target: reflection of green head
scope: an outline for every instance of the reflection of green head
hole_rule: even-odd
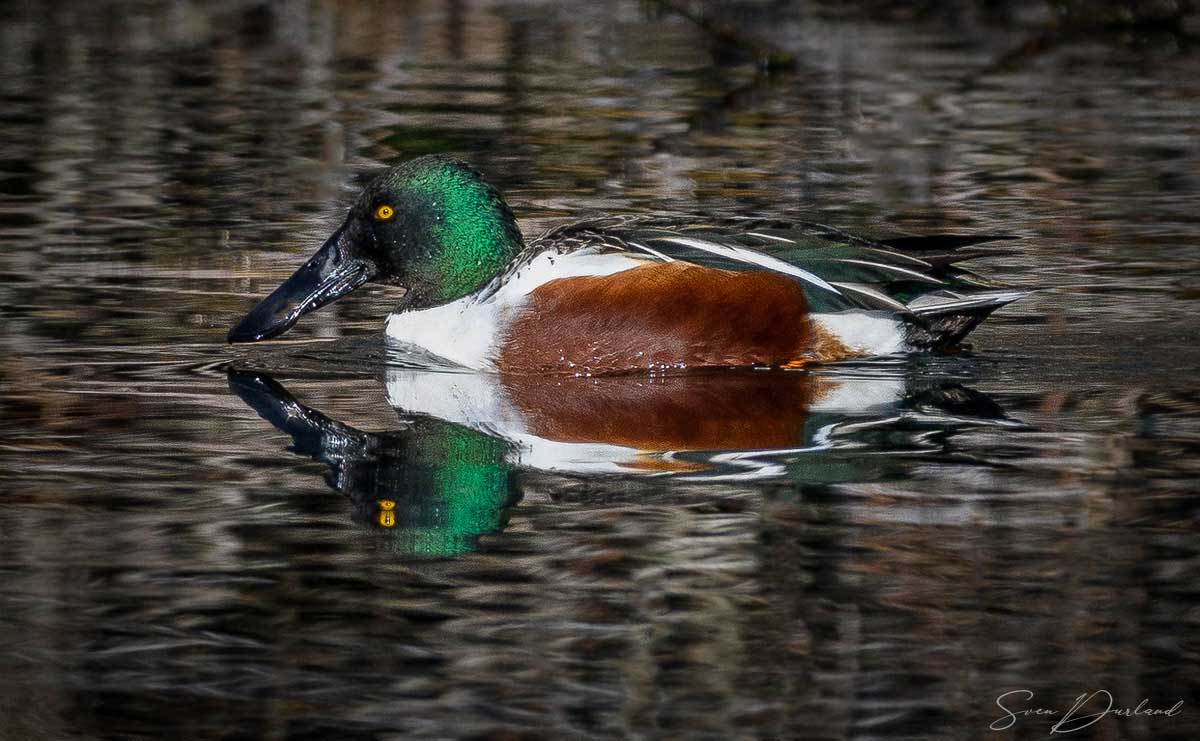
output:
[[[394,517],[388,517],[384,508],[372,514],[374,523],[391,529],[390,545],[393,550],[409,555],[436,557],[450,556],[474,550],[481,535],[501,530],[506,522],[508,508],[520,497],[504,458],[509,448],[504,442],[467,428],[437,420],[421,419],[415,424],[403,460],[394,461],[390,486],[374,488],[376,495],[383,495],[385,489],[394,492],[395,499],[378,498],[374,503],[394,501]]]
[[[481,535],[502,530],[509,508],[521,498],[505,456],[509,451],[508,443],[465,427],[432,418],[416,418],[401,430],[385,433],[367,433],[337,421],[301,404],[279,384],[263,374],[229,371],[230,388],[265,419],[294,439],[290,450],[328,464],[327,484],[352,500],[352,518],[386,531],[391,549],[401,554],[428,557],[446,557],[474,550]]]

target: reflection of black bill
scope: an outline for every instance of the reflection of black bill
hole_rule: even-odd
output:
[[[229,386],[241,399],[264,419],[280,430],[294,438],[293,451],[319,458],[327,438],[336,435],[347,437],[366,437],[365,433],[359,432],[299,403],[283,386],[265,374],[229,369],[228,374]]]
[[[351,292],[373,278],[377,272],[374,265],[351,254],[343,243],[346,229],[340,227],[306,263],[256,306],[228,333],[228,342],[251,342],[273,338],[287,331],[305,314],[315,310]]]

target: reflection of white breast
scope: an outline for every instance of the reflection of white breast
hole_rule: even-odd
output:
[[[522,429],[522,416],[503,394],[497,375],[454,370],[435,371],[389,368],[386,375],[388,403],[400,413],[425,415],[476,429],[490,435],[511,439],[510,435]]]
[[[387,400],[400,413],[427,415],[472,428],[513,443],[514,451],[509,461],[512,465],[550,471],[585,473],[598,473],[627,471],[621,464],[638,458],[642,451],[601,443],[567,443],[548,440],[527,431],[524,414],[506,397],[498,375],[472,372],[434,372],[414,370],[389,369],[387,376]]]
[[[531,429],[531,410],[523,410],[513,399],[500,375],[462,371],[436,371],[390,368],[386,377],[388,401],[399,413],[424,415],[463,425],[506,440],[514,445],[510,463],[516,466],[566,473],[630,473],[652,474],[683,470],[669,450],[645,450],[602,439],[552,439]],[[866,378],[821,377],[821,394],[805,412],[853,416],[892,413],[905,390],[903,378],[894,376]],[[707,456],[707,460],[740,469],[738,474],[723,473],[721,478],[766,476],[778,473],[767,457],[744,451],[719,453]],[[793,450],[819,449],[830,446],[827,429],[817,428]],[[645,384],[646,377],[633,376],[609,381],[616,383]],[[580,388],[564,389],[560,393],[587,393],[587,385]],[[695,471],[697,456],[692,455],[686,469]],[[554,379],[544,379],[550,392],[554,391]]]

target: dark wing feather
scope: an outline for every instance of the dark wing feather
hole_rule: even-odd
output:
[[[957,266],[959,262],[995,252],[976,246],[986,242],[1009,240],[1010,236],[958,235],[903,236],[874,239],[813,222],[787,222],[740,219],[718,224],[692,224],[682,228],[661,217],[617,217],[590,220],[553,229],[533,244],[539,250],[551,247],[564,251],[579,249],[620,250],[663,261],[679,260],[725,270],[771,270],[793,276],[802,284],[814,311],[882,310],[901,315],[920,325],[923,316],[940,316],[958,309],[973,314],[990,305],[989,311],[1013,299],[1013,292],[1001,292],[980,277]],[[939,313],[934,307],[945,303],[947,310]]]

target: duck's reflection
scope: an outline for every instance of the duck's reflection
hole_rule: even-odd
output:
[[[1015,425],[989,397],[956,385],[938,384],[912,390],[903,375],[831,376],[809,373],[728,373],[659,377],[566,378],[516,377],[389,368],[386,374],[387,399],[405,424],[387,433],[366,433],[303,405],[276,381],[261,373],[229,371],[230,387],[262,417],[294,439],[291,450],[329,465],[328,484],[351,500],[354,520],[391,531],[393,547],[413,555],[446,556],[473,550],[481,536],[503,529],[509,509],[521,498],[514,471],[528,469],[578,475],[673,476],[695,480],[734,480],[782,478],[811,484],[864,480],[877,466],[903,452],[934,453],[944,450],[947,431],[968,425]]]
[[[918,445],[949,425],[1012,424],[988,397],[952,383],[912,387],[901,369],[873,369],[868,373],[829,375],[807,372],[713,372],[664,376],[552,377],[446,373],[390,368],[385,375],[389,403],[402,413],[434,416],[511,442],[511,462],[520,467],[574,474],[674,474],[706,479],[759,478],[786,474],[804,481],[820,477],[821,452],[855,449],[886,449]],[[799,456],[799,467],[783,465]]]

